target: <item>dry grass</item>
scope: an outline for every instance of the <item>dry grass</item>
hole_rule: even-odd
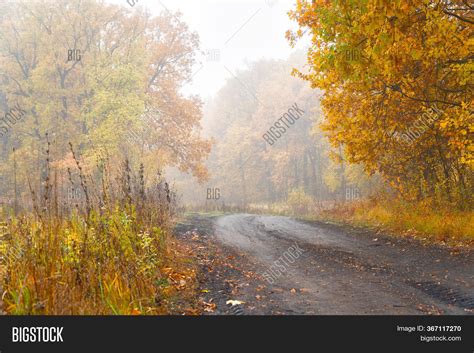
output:
[[[128,214],[118,209],[112,212],[94,216],[88,228],[80,217],[75,216],[70,220],[49,223],[25,217],[13,220],[2,228],[7,231],[3,237],[9,239],[4,241],[2,251],[4,255],[6,270],[4,274],[3,296],[4,310],[10,314],[126,314],[166,314],[170,312],[180,312],[190,308],[178,308],[175,304],[181,291],[192,290],[195,274],[191,266],[185,267],[176,251],[176,244],[169,244],[165,232],[159,227],[146,228],[140,223],[135,212]]]
[[[462,211],[447,207],[433,208],[427,203],[414,204],[399,200],[392,200],[388,201],[378,200],[376,201],[367,201],[342,205],[331,210],[327,210],[321,213],[320,217],[331,220],[348,222],[355,225],[376,227],[388,230],[395,234],[414,237],[424,241],[449,245],[472,247],[474,243],[474,211]]]
[[[77,177],[85,195],[83,205],[78,205],[68,212],[59,212],[55,190],[61,189],[51,183],[48,172],[41,195],[32,191],[34,211],[16,217],[11,216],[0,224],[0,244],[3,311],[9,314],[81,315],[86,314],[172,314],[196,313],[194,298],[196,283],[196,273],[185,251],[170,235],[174,204],[173,195],[162,178],[151,188],[146,188],[143,179],[143,167],[135,177],[126,161],[123,165],[118,185],[111,185],[112,175],[102,174],[102,190],[94,192],[94,187],[89,176],[85,174],[78,159],[74,156],[78,169]],[[70,182],[75,176],[70,172]]]

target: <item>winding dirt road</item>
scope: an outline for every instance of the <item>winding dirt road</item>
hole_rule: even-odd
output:
[[[210,217],[194,215],[177,227],[178,233],[194,244],[205,273],[201,283],[204,301],[212,308],[209,312],[213,314],[426,314],[474,314],[474,252],[469,250],[457,250],[436,246],[426,246],[415,240],[395,238],[365,230],[316,222],[307,222],[285,217],[236,214],[222,217]],[[233,307],[226,304],[228,300],[236,300],[244,303]]]

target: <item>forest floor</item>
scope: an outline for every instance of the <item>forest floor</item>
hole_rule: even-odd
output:
[[[415,239],[391,237],[380,232],[320,222],[302,221],[286,217],[243,214],[220,216],[197,214],[189,214],[176,226],[177,237],[191,246],[201,269],[199,290],[204,312],[215,315],[233,314],[238,315],[371,314],[474,314],[474,250],[464,249],[424,244]]]

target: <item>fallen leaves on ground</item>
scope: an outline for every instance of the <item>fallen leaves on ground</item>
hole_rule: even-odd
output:
[[[237,305],[241,305],[245,303],[246,302],[235,300],[229,300],[225,302],[227,303],[225,304],[234,306]]]

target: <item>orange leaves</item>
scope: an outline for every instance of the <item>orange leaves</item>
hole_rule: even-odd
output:
[[[298,7],[293,17],[303,29],[311,29],[313,46],[308,50],[309,75],[304,76],[312,85],[326,91],[322,102],[326,118],[324,127],[334,146],[343,145],[350,162],[362,162],[372,171],[378,171],[399,188],[423,197],[437,189],[444,190],[438,193],[452,199],[453,190],[466,187],[465,182],[472,186],[472,152],[473,148],[472,127],[472,82],[468,78],[472,72],[469,45],[474,29],[466,26],[461,1],[450,4],[462,17],[458,18],[449,15],[446,3],[441,3],[439,7],[405,1],[391,1],[343,2],[334,0],[325,2],[325,6],[313,8],[314,14],[312,22],[303,15],[297,15],[305,9]],[[437,118],[419,122],[425,111],[437,107]],[[354,57],[343,54],[357,49],[361,52],[360,60],[350,60]]]

